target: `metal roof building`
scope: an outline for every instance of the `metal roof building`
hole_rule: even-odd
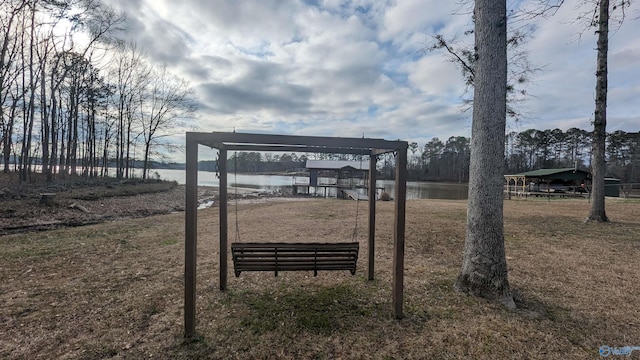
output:
[[[354,170],[365,171],[369,171],[368,163],[360,161],[351,161],[329,160],[307,160],[305,168],[309,169],[324,170],[344,170],[347,168],[351,168]]]
[[[554,169],[540,169],[523,173],[510,175],[503,175],[506,181],[509,198],[513,186],[515,191],[522,192],[546,192],[547,196],[551,192],[557,192],[561,189],[552,189],[553,186],[557,187],[570,188],[575,192],[581,185],[585,185],[591,181],[591,173],[587,171],[573,168],[558,168]],[[541,184],[546,185],[546,189],[540,187]],[[534,188],[531,187],[535,184]]]
[[[591,176],[590,172],[578,169],[572,168],[560,168],[556,169],[540,169],[523,173],[512,175],[505,175],[505,178],[513,178],[515,177],[531,179],[537,179],[542,181],[555,180],[569,181],[572,180],[585,180],[590,178]]]

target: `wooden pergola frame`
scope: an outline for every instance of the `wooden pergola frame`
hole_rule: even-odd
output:
[[[398,319],[403,317],[404,250],[405,244],[407,157],[408,142],[404,141],[390,141],[381,139],[298,136],[218,132],[204,133],[200,132],[186,132],[186,191],[185,230],[184,315],[185,337],[190,338],[195,336],[196,302],[197,218],[197,190],[198,144],[219,150],[218,169],[220,176],[219,190],[220,200],[219,210],[220,256],[219,260],[220,270],[220,290],[224,291],[227,287],[228,259],[227,155],[227,151],[271,151],[369,155],[369,223],[368,246],[368,280],[374,280],[375,245],[376,173],[377,156],[394,151],[396,163],[394,233],[392,289],[394,317]]]

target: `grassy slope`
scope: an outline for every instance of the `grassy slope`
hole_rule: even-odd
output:
[[[640,268],[637,264],[640,247],[640,202],[608,201],[607,210],[613,224],[584,224],[589,205],[585,200],[541,201],[505,201],[506,244],[511,283],[516,292],[521,310],[512,313],[497,305],[451,290],[458,271],[464,238],[466,203],[457,201],[418,200],[408,202],[405,286],[405,320],[393,321],[391,307],[392,203],[378,203],[376,281],[366,282],[366,205],[359,210],[360,263],[357,274],[323,272],[316,279],[310,273],[282,273],[276,278],[267,273],[247,273],[238,278],[229,273],[229,290],[223,293],[217,290],[217,209],[201,210],[199,220],[197,330],[203,339],[192,343],[183,342],[183,213],[52,231],[0,237],[0,354],[0,358],[241,358],[361,358],[384,359],[428,358],[598,358],[599,346],[640,345]],[[354,226],[355,202],[323,200],[299,202],[279,202],[241,205],[238,214],[241,241],[349,241]],[[229,223],[236,222],[232,212]]]

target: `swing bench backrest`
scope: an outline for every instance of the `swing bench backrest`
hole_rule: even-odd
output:
[[[235,276],[238,277],[242,271],[273,271],[276,277],[279,271],[314,271],[314,277],[321,270],[349,270],[351,274],[355,274],[359,248],[358,242],[344,243],[242,243],[236,242],[231,245]]]

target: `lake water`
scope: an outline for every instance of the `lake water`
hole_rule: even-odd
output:
[[[308,177],[302,177],[275,175],[228,174],[227,179],[229,186],[234,187],[254,189],[264,191],[282,192],[290,191],[295,184],[308,184]],[[446,183],[424,182],[407,182],[407,199],[445,199],[458,200],[467,199],[468,187],[466,183]],[[161,179],[178,182],[180,184],[186,184],[186,172],[182,170],[160,169],[153,169],[150,174],[157,172]],[[204,171],[198,171],[198,186],[219,187],[219,180],[216,173]],[[377,188],[382,188],[393,197],[395,192],[395,182],[392,180],[379,180],[375,183]],[[328,196],[335,196],[335,189],[328,189]],[[322,177],[318,182],[323,183]],[[332,179],[323,179],[329,181]]]

